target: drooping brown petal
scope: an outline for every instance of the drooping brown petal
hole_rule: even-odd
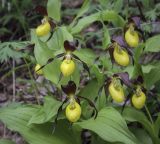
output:
[[[126,72],[121,72],[123,73],[118,73],[113,75],[116,76],[120,77],[120,79],[122,82],[123,83],[127,86],[131,88],[132,88],[132,83],[130,79],[129,78],[129,74]]]
[[[76,90],[76,83],[75,85],[74,81],[69,81],[67,85],[61,85],[61,87],[64,93],[68,95],[73,94],[75,94]]]
[[[140,74],[137,78],[133,79],[132,78],[132,83],[136,85],[142,85],[144,81],[142,76]]]
[[[112,40],[113,44],[114,42],[118,43],[121,47],[127,47],[126,43],[125,42],[124,37],[121,35],[116,36],[118,35],[114,36],[113,36]]]
[[[64,40],[64,47],[66,51],[71,51],[71,52],[77,49],[76,48],[76,47],[74,42],[70,42],[66,40],[65,42]]]
[[[51,19],[48,20],[52,29],[54,29],[56,27],[56,23]]]
[[[47,16],[48,14],[46,8],[43,6],[39,5],[35,7],[34,11],[35,11],[40,14],[44,16]]]
[[[109,54],[111,59],[112,65],[113,65],[115,61],[113,56],[114,48],[112,44],[107,50],[109,51]]]
[[[83,61],[77,56],[74,54],[72,54],[72,57],[77,60],[81,62],[83,64],[83,68],[88,72],[89,78],[90,76],[90,70],[87,64]]]
[[[121,114],[122,114],[127,103],[127,100],[128,102],[131,97],[133,93],[132,91],[130,92],[129,93],[126,98],[121,110]]]
[[[139,29],[141,22],[141,18],[139,16],[135,16],[131,18],[132,20]]]

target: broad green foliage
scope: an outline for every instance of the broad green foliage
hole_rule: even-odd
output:
[[[41,124],[49,121],[53,121],[53,118],[56,114],[58,109],[61,104],[62,103],[48,96],[46,96],[45,99],[44,106],[40,106],[37,110],[37,112],[33,115],[29,121],[28,125],[29,123],[29,125],[32,124]]]
[[[153,144],[152,140],[151,139],[147,133],[142,129],[136,128],[131,128],[131,130],[139,140],[140,140],[141,144]]]
[[[152,86],[157,82],[160,80],[160,74],[159,76],[160,67],[158,67],[151,69],[152,70],[148,73],[145,73],[144,76],[144,78],[146,86],[148,89]]]
[[[15,143],[9,140],[5,139],[1,139],[0,142],[0,144],[15,144]]]
[[[117,14],[116,12],[112,11],[105,10],[105,11],[98,12],[94,14],[90,15],[80,19],[76,25],[71,29],[71,33],[74,34],[78,33],[91,24],[96,21],[102,21],[100,20],[105,21],[111,22],[116,26],[118,26],[123,27],[125,23],[125,22],[122,17]]]
[[[93,51],[90,51],[92,50],[85,48],[87,49],[83,49],[77,50],[73,53],[76,55],[82,60],[90,66],[91,65],[94,63],[94,59],[96,58],[95,53],[94,55]]]
[[[78,13],[71,24],[70,25],[72,28],[73,24],[74,26],[78,18],[82,16],[88,11],[90,6],[91,0],[85,0],[83,3],[83,4]]]
[[[158,36],[155,36],[151,38],[149,38],[146,42],[145,52],[160,52],[160,35],[156,35]]]
[[[73,41],[71,40],[73,40],[73,36],[70,34],[65,26],[63,26],[58,28],[57,28],[52,37],[47,43],[47,45],[49,48],[50,49],[56,51],[61,51],[59,50],[63,51],[64,49],[64,48],[63,44],[65,40]]]
[[[127,107],[124,111],[123,113],[123,117],[128,121],[130,122],[134,122],[136,121],[140,123],[142,124],[140,125],[144,125],[143,126],[147,131],[152,139],[152,142],[156,144],[160,143],[160,139],[158,135],[160,133],[157,130],[158,126],[157,128],[157,124],[159,120],[158,118],[157,121],[154,123],[150,122],[145,115],[145,114],[139,111],[134,109],[134,108]]]
[[[38,64],[43,65],[47,62],[48,59],[54,57],[54,55],[53,51],[48,48],[46,43],[40,40],[36,37],[35,36],[34,43],[36,44],[34,50],[35,56],[38,63]],[[52,63],[46,66],[47,67],[43,70],[45,75],[46,75],[46,79],[47,78],[53,82],[56,83],[58,82],[58,78],[60,74],[60,70],[56,68],[57,69],[53,69],[53,67],[59,67],[60,63],[60,61],[59,60],[55,60],[54,63]],[[45,70],[46,69],[48,70]]]
[[[155,124],[154,127],[155,125],[154,129],[155,127],[155,132],[158,136],[159,135],[160,125],[160,113],[158,113],[158,117],[156,121],[155,120]]]
[[[8,128],[15,131],[19,132],[29,144],[38,144],[43,143],[48,144],[52,144],[53,142],[57,144],[73,144],[76,142],[77,144],[80,143],[71,137],[74,137],[74,133],[71,132],[68,128],[69,124],[68,126],[67,123],[63,121],[59,122],[59,125],[53,135],[52,133],[53,127],[53,123],[47,123],[40,125],[28,125],[28,121],[30,120],[31,116],[35,114],[36,113],[38,109],[36,107],[26,106],[21,106],[17,107],[7,107],[0,110],[0,120],[4,123],[5,123]]]
[[[109,32],[105,25],[103,23],[103,34],[102,47],[103,49],[107,49],[108,45],[111,43],[110,40],[111,39],[110,36]]]
[[[103,139],[107,141],[114,142],[121,142],[127,144],[136,144],[140,143],[135,137],[128,129],[126,124],[124,120],[118,112],[114,109],[110,107],[108,107],[103,109],[99,112],[97,119],[96,117],[95,121],[94,119],[90,119],[83,122],[79,122],[74,125],[76,126],[80,126],[81,128],[88,129],[96,133]]]
[[[61,1],[59,0],[48,0],[47,6],[48,16],[59,22],[61,19]]]
[[[97,109],[100,110],[106,106],[107,98],[106,100],[105,90],[103,89],[101,94],[98,98],[97,103]]]
[[[99,88],[98,85],[97,81],[98,80],[94,79],[92,80],[82,89],[81,90],[79,94],[78,95],[89,98],[89,99],[94,100],[98,93]]]

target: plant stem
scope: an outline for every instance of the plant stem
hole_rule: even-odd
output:
[[[129,14],[129,0],[127,0],[126,11],[127,9],[126,20],[128,20]]]
[[[25,64],[23,65],[22,65],[12,68],[12,70],[11,70],[2,76],[1,78],[4,79],[8,76],[10,76],[12,73],[12,71],[16,71],[15,72],[20,69],[23,68],[27,67],[26,66],[26,64]],[[31,63],[30,63],[27,65],[31,65]],[[1,69],[0,73],[2,71]]]
[[[13,58],[12,63],[13,69],[12,74],[13,84],[13,88],[12,86],[13,90],[13,96],[12,100],[14,103],[16,99],[16,95],[15,97],[16,94],[16,90],[15,89],[16,85],[15,87],[16,83],[16,82],[15,78],[16,80],[15,75],[15,69],[14,71],[15,67],[15,60]]]
[[[145,104],[145,109],[151,122],[153,124],[154,123],[150,113],[147,106]]]
[[[151,21],[151,22],[142,23],[141,26],[149,25],[156,24],[160,24],[160,22],[156,21],[158,22]]]
[[[38,96],[38,89],[36,85],[34,83],[34,78],[33,77],[29,66],[28,63],[25,58],[23,58],[27,66],[31,80],[33,81],[32,84],[33,87],[35,91],[35,96],[38,104],[40,104],[40,102]]]
[[[3,132],[3,138],[6,138],[6,125],[4,123]]]
[[[145,22],[146,20],[146,19],[143,13],[140,5],[138,1],[139,0],[135,0],[135,2],[137,6],[139,11],[142,18],[142,20],[143,18]]]

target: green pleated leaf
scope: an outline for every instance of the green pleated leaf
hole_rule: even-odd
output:
[[[85,87],[81,89],[78,95],[88,98],[91,100],[94,100],[96,96],[97,98],[98,94],[99,87],[98,83],[96,79],[93,79],[90,81],[89,82]]]
[[[83,4],[79,11],[78,12],[78,13],[75,19],[76,19],[82,16],[89,10],[91,2],[91,0],[84,0]]]
[[[111,40],[109,32],[105,25],[103,25],[103,34],[102,47],[103,49],[107,49],[107,48],[111,41],[109,40]]]
[[[150,137],[147,132],[143,129],[137,128],[134,128],[130,129],[141,142],[141,144],[153,144],[153,143]]]
[[[1,139],[0,142],[0,144],[14,144],[16,143],[10,140],[5,139]]]
[[[99,14],[95,13],[97,14],[93,14],[89,16],[87,16],[83,18],[81,18],[75,26],[71,28],[71,32],[73,35],[79,33],[80,32],[85,28],[91,24],[98,20],[99,16]]]
[[[150,73],[151,70],[155,68],[160,67],[160,63],[159,62],[155,63],[153,65],[153,63],[145,65],[142,65],[142,69],[143,73]]]
[[[46,43],[44,42],[43,42],[37,38],[36,37],[34,52],[37,63],[41,65],[41,66],[45,64],[47,63],[45,62],[47,62],[49,58],[53,58],[54,56],[54,51],[49,49]],[[45,77],[49,80],[50,80],[54,83],[57,84],[59,79],[60,73],[60,69],[57,68],[60,67],[60,60],[56,59],[55,58],[54,62],[51,63],[45,66],[47,67],[43,68],[43,72]]]
[[[92,65],[91,69],[90,70],[93,75],[95,75],[95,76],[97,80],[99,85],[102,85],[104,81],[104,74],[102,73],[97,65]]]
[[[117,27],[124,27],[125,23],[124,19],[114,11],[110,10],[112,11],[106,11],[108,10],[105,11],[101,13],[100,14],[100,18],[104,19],[103,20],[103,21],[107,21],[113,23],[114,26]]]
[[[144,113],[140,111],[135,109],[136,108],[130,107],[125,107],[124,111],[123,112],[123,116],[127,121],[132,122],[139,122],[145,129],[149,134],[151,136],[153,143],[157,143],[156,144],[160,143],[160,140],[158,136],[158,133],[156,133],[156,129],[154,129],[154,124],[151,123],[147,118]]]
[[[65,122],[67,121],[59,121],[59,123],[57,127],[56,126],[56,131],[52,134],[53,127],[53,123],[46,123],[42,125],[28,125],[28,122],[32,115],[37,112],[37,108],[36,107],[28,106],[20,106],[16,107],[7,107],[2,109],[1,107],[0,112],[0,119],[7,127],[13,131],[19,132],[23,137],[29,144],[54,144],[52,143],[59,144],[75,144],[75,143],[79,144],[79,141],[75,141],[78,139],[74,139],[72,138],[76,136],[75,135],[72,130],[69,130],[68,127],[69,127],[68,123]]]
[[[94,101],[97,96],[98,96],[98,92],[99,88],[98,81],[96,79],[92,79],[92,80],[88,82],[88,83],[85,87],[81,89],[79,93],[77,95],[85,97],[91,100],[92,101]],[[87,101],[85,101],[81,104],[82,110],[82,115],[86,118],[90,118],[93,112],[93,108],[90,107]]]
[[[142,54],[144,46],[144,44],[139,44],[139,46],[135,48],[134,57],[134,59],[135,63],[139,63],[139,60]]]
[[[83,16],[89,9],[90,7],[91,0],[84,0],[83,4],[78,12],[76,16],[70,25],[70,27],[74,26],[74,25],[79,17]]]
[[[95,119],[90,119],[85,121],[76,123],[75,126],[78,126],[85,129],[88,129],[94,132],[100,136],[103,140],[110,142],[121,142],[125,144],[140,144],[140,143],[136,138],[129,130],[126,123],[119,113],[113,108],[111,107],[106,107],[99,112],[98,117],[94,120]]]
[[[99,96],[98,97],[96,105],[97,105],[97,109],[100,110],[106,106],[107,99],[106,98],[105,89],[103,87],[101,95]]]
[[[73,41],[73,36],[70,34],[65,26],[64,26],[57,28],[54,32],[52,37],[51,38],[47,43],[47,45],[49,48],[50,49],[56,51],[64,51],[64,42],[65,40],[72,41]]]
[[[121,12],[124,4],[124,1],[122,0],[115,0],[114,5],[114,9],[117,13]]]
[[[59,22],[61,18],[61,0],[48,0],[47,7],[48,16]]]
[[[123,112],[123,116],[127,121],[134,122],[138,121],[140,123],[147,129],[149,130],[152,126],[151,125],[151,124],[145,115],[145,114],[140,111],[135,109],[136,108],[130,107],[125,107],[124,111]]]
[[[154,125],[156,134],[159,135],[160,129],[160,113],[158,113],[158,118],[156,120]]]
[[[154,36],[150,38],[146,41],[146,45],[145,50],[147,52],[159,52],[160,50],[160,35],[156,35],[158,36]]]
[[[94,14],[92,14],[90,15],[80,19],[76,25],[72,28],[71,27],[71,32],[72,34],[76,34],[80,32],[85,28],[96,21],[102,21],[100,20],[111,22],[116,26],[123,27],[125,23],[124,19],[114,11],[110,11],[106,10],[104,11],[98,12]]]
[[[77,56],[83,61],[89,65],[92,65],[96,57],[96,56],[92,50],[86,48],[84,49],[77,50],[73,53]]]
[[[58,109],[62,102],[58,101],[54,99],[49,96],[47,96],[45,97],[44,106],[41,106],[37,111],[31,118],[29,121],[29,124],[41,124],[49,121],[53,121],[53,118],[56,114],[58,110]]]
[[[145,73],[144,76],[145,85],[147,89],[150,89],[154,84],[160,80],[160,76],[159,71],[160,71],[160,67],[156,67],[156,68],[151,69],[149,73]]]

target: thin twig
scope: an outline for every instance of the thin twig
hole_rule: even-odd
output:
[[[38,89],[36,85],[34,83],[34,78],[33,77],[29,66],[28,63],[25,58],[23,58],[27,66],[29,73],[29,75],[32,81],[32,83],[31,83],[35,91],[35,96],[38,104],[40,104],[40,102],[38,96]]]
[[[145,104],[145,109],[147,113],[151,123],[153,124],[154,123],[150,113],[146,105]]]
[[[158,22],[153,21],[151,22],[142,23],[141,26],[148,25],[156,24],[160,24],[160,22],[156,21]]]
[[[144,15],[140,5],[138,1],[139,0],[135,0],[135,2],[137,6],[141,16],[144,20],[145,22],[146,20],[146,19]]]
[[[15,102],[16,98],[16,82],[15,78],[16,80],[15,73],[15,60],[13,58],[12,63],[13,70],[12,73],[13,87],[12,86],[13,90],[13,96],[12,101]]]
[[[6,138],[6,125],[4,123],[3,130],[3,138]]]
[[[127,20],[129,16],[129,0],[127,0],[126,11],[127,9],[126,18]]]
[[[27,67],[26,64],[22,64],[24,65],[17,66],[8,72],[4,74],[1,78],[2,79],[4,79],[12,74],[13,69],[15,72],[20,69],[23,68]],[[29,67],[32,63],[28,63]],[[1,71],[0,70],[0,72],[1,72]]]

